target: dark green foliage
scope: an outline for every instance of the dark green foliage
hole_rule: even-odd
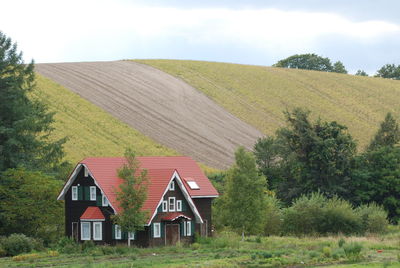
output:
[[[392,147],[399,143],[400,141],[400,130],[398,122],[396,120],[390,112],[389,111],[386,116],[383,122],[382,122],[378,131],[375,135],[370,144],[368,147],[368,150],[374,150],[378,148],[378,147],[387,146]]]
[[[24,64],[22,57],[22,53],[17,52],[17,46],[0,31],[0,139],[0,172],[10,168],[14,168],[22,166],[31,169],[37,169],[49,172],[59,172],[59,166],[63,155],[62,146],[66,139],[61,139],[52,143],[49,138],[52,131],[53,114],[48,112],[46,106],[38,101],[29,99],[28,96],[35,88],[35,80],[34,65],[32,61],[30,64]]]
[[[277,67],[292,68],[299,69],[314,70],[321,71],[330,72],[334,69],[329,58],[324,58],[315,54],[299,54],[301,55],[296,54],[285,59],[279,61],[275,64],[272,66]]]
[[[356,70],[358,71],[354,74],[357,76],[368,76],[368,74],[363,70]]]
[[[258,173],[254,157],[250,152],[246,152],[243,147],[239,147],[235,154],[235,163],[232,168],[228,171],[225,194],[218,201],[217,209],[218,219],[223,225],[228,226],[239,233],[253,234],[257,234],[261,233],[264,226],[264,219],[265,195],[264,191],[266,190],[264,177]]]
[[[62,237],[58,242],[56,248],[57,246],[57,250],[61,253],[67,254],[71,254],[80,253],[81,251],[81,245],[75,242],[72,238],[66,237]]]
[[[377,71],[376,77],[388,78],[398,80],[400,79],[400,65],[396,66],[395,64],[387,64],[383,66]]]
[[[1,240],[1,246],[5,251],[8,256],[14,256],[22,253],[26,253],[31,251],[37,247],[37,242],[33,239],[28,237],[23,234],[11,234],[10,236]]]
[[[148,216],[148,211],[143,211],[142,208],[147,196],[148,181],[147,170],[141,170],[139,173],[139,163],[135,158],[135,154],[131,149],[127,149],[125,153],[126,163],[122,168],[118,170],[118,177],[122,179],[123,183],[118,187],[121,189],[116,189],[117,199],[120,203],[120,207],[122,208],[122,213],[115,215],[114,220],[116,224],[120,225],[123,232],[132,232],[140,230],[143,230]]]
[[[360,217],[362,221],[362,233],[382,233],[386,232],[389,224],[388,219],[388,215],[386,211],[380,206],[374,203],[367,205],[361,205],[360,207],[356,208],[356,212]]]
[[[30,236],[43,239],[46,244],[57,239],[64,230],[63,208],[63,204],[56,200],[60,189],[62,186],[62,182],[37,171],[30,171],[21,168],[17,169],[10,169],[4,172],[0,176],[0,234],[21,233]]]
[[[279,146],[276,141],[274,137],[263,137],[258,139],[254,146],[253,151],[256,161],[258,169],[260,170],[267,179],[270,187],[273,189],[275,189],[279,179],[281,171],[280,167],[279,156]]]
[[[220,195],[224,193],[225,184],[227,172],[219,172],[217,173],[207,174],[208,179],[209,179]]]
[[[346,69],[345,68],[345,67],[341,61],[338,61],[333,64],[332,72],[347,74],[348,73]]]

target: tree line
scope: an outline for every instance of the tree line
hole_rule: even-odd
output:
[[[281,60],[274,64],[273,67],[291,68],[300,69],[321,71],[328,72],[342,73],[347,74],[348,72],[344,65],[341,61],[337,61],[333,64],[330,59],[326,57],[323,57],[313,53],[309,53],[307,54],[296,54],[289,57]],[[390,79],[400,80],[400,65],[390,64],[386,64],[376,71],[375,77],[389,78]],[[357,76],[369,76],[364,70],[359,70],[354,74]]]

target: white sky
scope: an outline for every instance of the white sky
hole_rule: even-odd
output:
[[[350,72],[363,69],[372,74],[385,63],[400,63],[398,48],[400,44],[400,22],[386,19],[382,15],[374,17],[373,10],[368,18],[358,18],[342,14],[335,9],[327,10],[285,8],[262,6],[237,7],[208,5],[199,6],[165,5],[158,3],[149,5],[143,2],[94,0],[45,1],[1,0],[0,21],[0,30],[17,42],[19,49],[23,51],[27,61],[33,58],[37,62],[90,61],[105,60],[116,60],[130,58],[160,58],[204,60],[266,65],[271,65],[283,58],[298,53],[317,53],[334,61],[341,60]]]

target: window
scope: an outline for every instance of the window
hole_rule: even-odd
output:
[[[102,222],[94,222],[93,225],[93,239],[96,240],[102,240]]]
[[[107,206],[109,205],[107,197],[104,195],[102,197],[102,206],[106,207]]]
[[[174,181],[171,181],[170,185],[169,183],[169,189],[170,191],[174,191],[175,189],[175,185]]]
[[[186,229],[187,225],[185,220],[183,223],[183,236],[186,236],[187,230]]]
[[[90,186],[90,200],[92,201],[96,201],[96,186]]]
[[[121,227],[119,225],[115,225],[115,239],[121,239]]]
[[[78,187],[76,186],[72,186],[72,200],[74,201],[78,200]]]
[[[162,200],[162,212],[167,212],[168,210],[168,202],[164,200],[163,202]]]
[[[135,232],[129,232],[128,235],[129,239],[131,240],[135,240]]]
[[[180,212],[181,210],[182,212],[182,200],[177,200],[176,203],[176,211]]]
[[[160,238],[161,236],[161,230],[160,223],[153,223],[153,237],[156,238]]]
[[[200,189],[200,188],[196,182],[194,181],[187,181],[187,183],[191,189],[196,190]]]
[[[169,210],[170,212],[174,212],[175,210],[175,197],[169,197]]]
[[[81,240],[90,240],[91,238],[91,227],[90,222],[81,222]]]
[[[86,167],[84,167],[84,177],[88,177],[88,171]]]
[[[186,228],[186,234],[187,236],[191,236],[191,221],[187,221],[186,224],[187,225]]]

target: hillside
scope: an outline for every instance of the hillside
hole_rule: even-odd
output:
[[[202,93],[178,79],[155,68],[130,61],[117,61],[113,62],[97,62],[37,64],[36,71],[74,92],[158,143],[175,150],[181,154],[187,155],[211,167],[220,169],[227,168],[232,164],[235,149],[241,144],[251,149],[258,136],[262,136],[261,132],[231,114]],[[89,147],[106,147],[111,143],[124,143],[131,138],[125,138],[124,142],[120,141],[119,130],[114,130],[112,125],[106,127],[107,131],[112,131],[113,135],[106,133],[108,137],[89,129],[90,135],[96,135]],[[72,117],[89,124],[98,125],[91,120],[98,120],[80,113],[74,107],[70,111],[74,111],[73,115],[61,113],[66,109],[50,100],[49,104],[62,110],[58,117],[61,121],[65,117]],[[91,136],[76,131],[76,139],[82,142],[86,139],[92,140]],[[67,127],[73,127],[77,122],[64,122]],[[69,105],[65,97],[60,99],[62,105]],[[144,147],[135,147],[140,152]],[[100,138],[104,139],[104,143],[96,140]]]
[[[400,81],[385,79],[312,71],[256,66],[210,62],[175,60],[136,60],[136,62],[148,64],[183,80],[205,94],[217,103],[236,116],[266,134],[273,134],[277,128],[285,125],[283,111],[295,107],[305,107],[312,111],[314,117],[320,117],[326,120],[335,120],[347,126],[350,132],[358,141],[361,149],[367,144],[388,111],[393,112],[398,118],[400,114]]]
[[[127,145],[135,148],[138,155],[177,155],[178,153],[173,150],[159,144],[127,125],[116,119],[100,108],[67,89],[50,80],[39,75],[36,76],[37,89],[31,97],[38,98],[48,106],[50,111],[55,112],[54,120],[55,119],[53,136],[55,139],[67,136],[69,139],[65,146],[66,158],[74,164],[85,157],[92,156],[122,156]]]

